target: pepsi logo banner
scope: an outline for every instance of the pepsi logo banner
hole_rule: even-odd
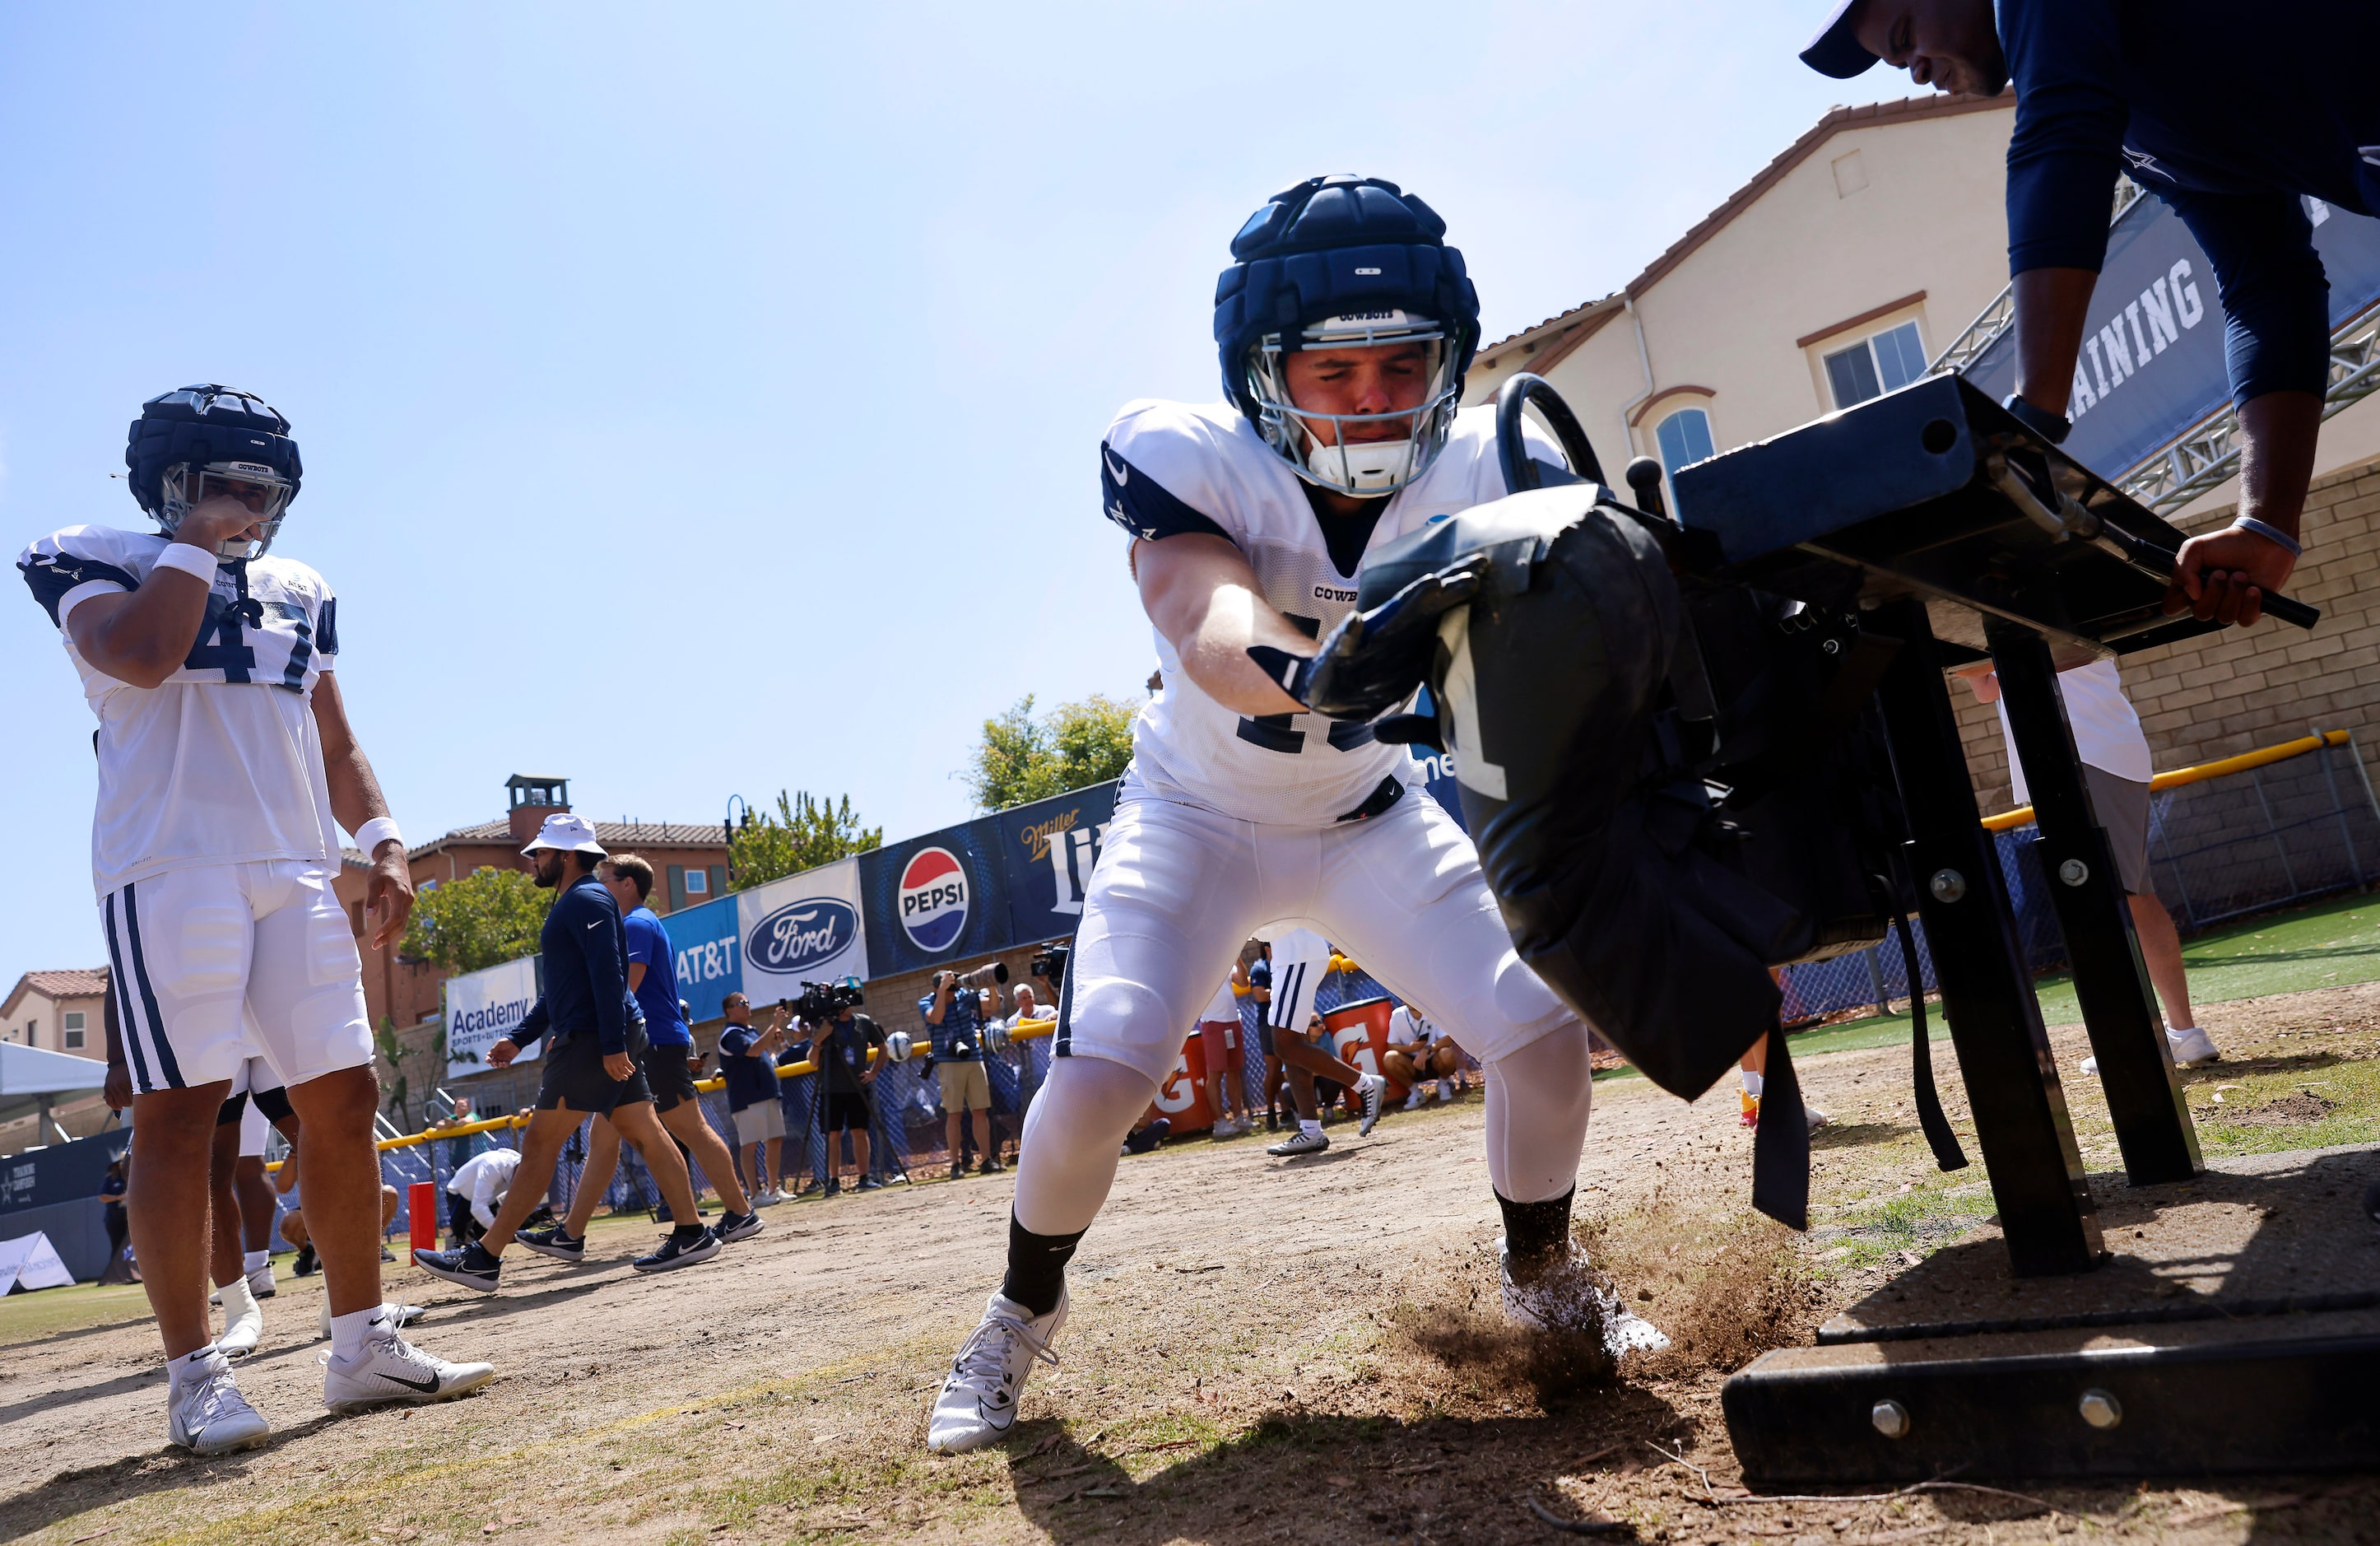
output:
[[[910,942],[922,951],[938,954],[946,950],[964,932],[969,910],[969,886],[965,866],[946,848],[930,846],[911,856],[899,877],[897,893],[900,922]]]
[[[986,817],[858,856],[860,907],[869,965],[877,976],[889,976],[990,954],[1014,943],[1008,904],[1009,887],[1001,860],[998,819]]]
[[[871,975],[868,931],[862,925],[860,859],[849,858],[735,894],[736,923],[742,948],[741,988],[757,1006],[800,996],[802,981],[824,981],[847,976],[867,979]]]
[[[1020,945],[1070,936],[1079,924],[1084,898],[1114,812],[1116,784],[1107,783],[1012,809],[994,817],[1001,833],[1001,857],[1007,877],[1012,943]]]

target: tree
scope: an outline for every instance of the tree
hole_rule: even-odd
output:
[[[836,804],[797,791],[790,797],[781,789],[775,813],[749,813],[731,837],[730,862],[733,883],[739,890],[880,847],[882,828],[863,829],[847,794]]]
[[[986,721],[972,767],[962,773],[979,810],[994,811],[1121,777],[1132,758],[1132,728],[1138,705],[1095,693],[1084,700],[1061,704],[1038,720],[1032,712],[1036,698],[1030,694],[1002,714]]]
[[[419,895],[399,948],[400,957],[428,962],[452,972],[470,972],[538,953],[540,931],[555,894],[537,887],[532,877],[524,871],[480,867],[466,877],[424,889]]]

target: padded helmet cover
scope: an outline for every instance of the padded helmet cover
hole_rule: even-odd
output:
[[[1654,731],[1682,623],[1679,589],[1654,538],[1593,483],[1533,491],[1476,507],[1390,543],[1366,565],[1358,606],[1375,606],[1415,578],[1484,554],[1487,562],[1476,599],[1447,618],[1429,674],[1441,736],[1453,756],[1466,820],[1519,955],[1563,999],[1658,1086],[1690,1099],[1708,1089],[1776,1019],[1781,997],[1767,969],[1802,927],[1796,911],[1712,856],[1714,811],[1699,779],[1664,776]]]
[[[155,517],[164,511],[163,477],[168,467],[244,460],[269,465],[289,483],[293,502],[301,481],[302,463],[286,418],[254,396],[212,383],[185,387],[149,400],[129,428],[125,456],[132,493],[143,510]]]

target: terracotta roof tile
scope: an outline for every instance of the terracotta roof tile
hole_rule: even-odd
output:
[[[99,995],[106,992],[106,974],[104,967],[86,969],[76,968],[30,971],[24,974],[20,986],[29,987],[51,998]]]

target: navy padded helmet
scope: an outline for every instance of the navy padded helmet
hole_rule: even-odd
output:
[[[129,428],[125,456],[132,493],[144,511],[162,521],[166,518],[165,473],[174,466],[244,463],[267,465],[288,487],[283,508],[296,495],[303,469],[297,443],[289,437],[290,425],[284,416],[255,396],[213,383],[187,386],[149,400]]]
[[[1310,178],[1272,196],[1244,225],[1231,245],[1234,262],[1218,277],[1213,328],[1226,394],[1285,458],[1310,481],[1338,484],[1340,480],[1308,465],[1305,438],[1287,413],[1273,371],[1282,355],[1320,342],[1353,343],[1358,335],[1342,327],[1324,335],[1310,332],[1327,321],[1402,314],[1432,324],[1427,335],[1444,346],[1438,386],[1417,434],[1416,457],[1401,471],[1346,492],[1384,493],[1418,474],[1442,440],[1479,341],[1478,299],[1459,250],[1444,243],[1445,222],[1421,200],[1386,180],[1342,174]],[[1401,335],[1389,326],[1363,340],[1385,343]]]

